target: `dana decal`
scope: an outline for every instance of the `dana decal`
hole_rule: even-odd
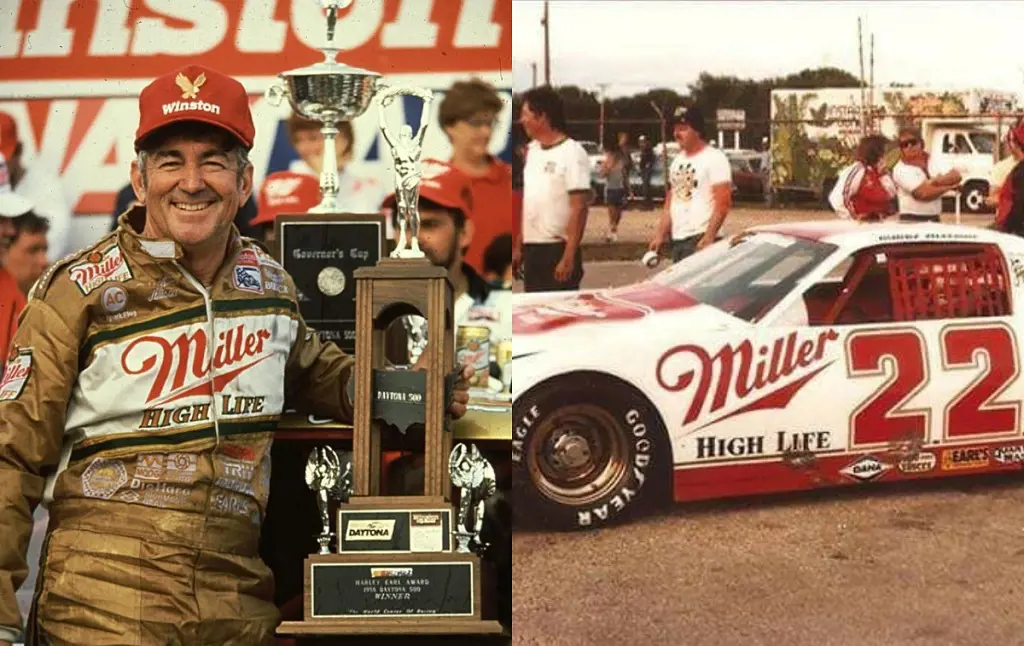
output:
[[[21,348],[10,358],[5,367],[0,385],[0,401],[10,401],[18,399],[24,390],[32,370],[32,350],[28,348]]]
[[[105,283],[111,281],[126,282],[132,279],[133,275],[122,254],[121,248],[116,244],[102,252],[91,252],[84,262],[70,266],[68,270],[71,279],[83,294],[87,295]]]
[[[713,354],[703,347],[693,344],[680,345],[670,349],[657,361],[656,376],[659,386],[670,392],[692,392],[692,398],[683,423],[690,424],[703,417],[716,413],[731,403],[739,403],[756,396],[755,400],[717,420],[752,411],[770,408],[784,408],[805,385],[832,362],[824,362],[828,344],[840,338],[834,330],[819,332],[816,339],[799,339],[798,333],[794,332],[767,345],[756,347],[748,339],[734,345],[726,345]],[[778,383],[783,379],[807,368],[814,369],[784,386]]]
[[[241,290],[259,294],[264,294],[262,275],[260,269],[260,263],[254,251],[246,249],[239,253],[236,263],[233,270],[233,281],[236,288]]]

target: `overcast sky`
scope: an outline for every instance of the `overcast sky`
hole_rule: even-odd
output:
[[[634,93],[660,85],[683,91],[702,72],[751,78],[782,75],[813,67],[836,66],[858,75],[857,18],[863,17],[865,76],[869,69],[869,34],[875,33],[875,83],[906,82],[935,87],[980,87],[1024,93],[1024,54],[1018,52],[1024,37],[1024,1],[1014,0],[995,2],[946,0],[937,2],[833,2],[701,2],[677,0],[550,0],[550,47],[552,84],[578,84],[595,90],[599,82],[610,83],[609,96]],[[538,83],[543,83],[543,0],[513,0],[513,50],[514,86],[518,91],[532,85],[531,63],[537,62]]]

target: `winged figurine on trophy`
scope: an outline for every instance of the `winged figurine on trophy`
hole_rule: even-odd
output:
[[[480,536],[483,525],[486,501],[496,493],[496,475],[492,465],[480,452],[475,444],[468,447],[460,443],[452,451],[449,466],[452,485],[460,489],[458,523],[455,533],[457,541],[457,551],[465,553],[474,549],[479,552],[486,549],[487,545],[480,541]]]
[[[321,554],[330,554],[330,543],[335,534],[331,530],[329,505],[331,500],[346,502],[352,494],[352,465],[350,461],[343,472],[340,465],[340,458],[331,446],[315,447],[308,457],[305,473],[305,480],[310,489],[317,492],[319,513],[322,527],[321,533],[317,539]]]

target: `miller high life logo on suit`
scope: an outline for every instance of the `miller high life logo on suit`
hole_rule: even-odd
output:
[[[18,399],[24,390],[32,368],[32,349],[24,348],[19,350],[7,362],[0,385],[0,401],[10,401]]]
[[[105,283],[111,281],[126,282],[132,279],[133,275],[122,254],[121,248],[116,244],[102,252],[95,251],[89,254],[84,261],[71,266],[68,270],[71,279],[83,294],[87,295]]]

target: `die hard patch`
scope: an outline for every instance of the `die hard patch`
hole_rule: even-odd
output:
[[[109,500],[119,489],[128,483],[127,471],[123,462],[119,460],[110,460],[102,458],[96,458],[89,465],[82,474],[81,478],[84,496],[91,498],[96,498]]]
[[[0,401],[10,401],[17,400],[21,395],[26,385],[32,369],[32,348],[19,348],[7,361],[0,384]]]
[[[116,244],[101,252],[95,251],[88,254],[82,262],[72,265],[68,268],[69,276],[82,293],[83,295],[87,295],[105,283],[110,281],[125,282],[132,279],[133,275],[122,253],[120,246]]]
[[[233,283],[236,289],[253,293],[264,294],[262,275],[260,269],[260,264],[255,251],[248,249],[244,249],[238,255],[233,271]]]

